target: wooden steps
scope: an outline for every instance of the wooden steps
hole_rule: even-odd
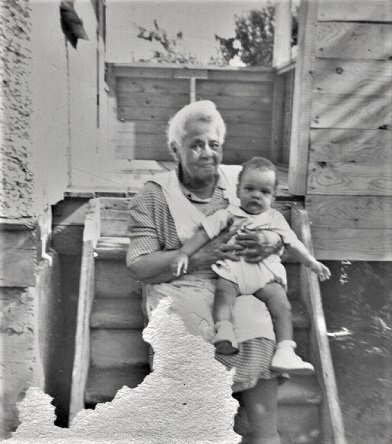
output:
[[[148,365],[140,366],[132,366],[116,367],[100,368],[92,367],[89,374],[88,383],[85,394],[85,403],[88,405],[94,405],[99,403],[112,401],[118,390],[125,386],[130,388],[134,388],[138,386],[150,372],[150,369]]]
[[[89,284],[88,288],[93,288],[94,295],[93,300],[89,302],[90,309],[86,310],[81,302],[81,310],[88,316],[87,323],[81,330],[89,345],[82,350],[89,350],[88,373],[83,386],[83,378],[79,385],[83,387],[82,400],[85,406],[92,407],[98,403],[111,401],[122,386],[137,387],[150,372],[149,361],[150,346],[141,338],[145,322],[142,310],[141,284],[132,279],[126,267],[125,260],[129,239],[125,237],[127,199],[112,198],[105,201],[105,227],[99,231],[110,235],[97,237],[93,252],[89,243],[87,250],[88,254],[93,255],[94,273],[89,272],[90,280],[93,275],[93,284]],[[316,376],[294,376],[279,388],[278,399],[279,429],[284,443],[295,444],[321,444],[332,443],[329,437],[328,410],[325,405],[326,392],[323,372],[317,371]],[[319,361],[324,359],[318,348],[314,333],[316,322],[320,322],[319,315],[308,316],[312,305],[309,301],[312,291],[317,291],[314,281],[310,284],[302,266],[286,254],[282,259],[286,267],[294,330],[294,340],[298,343],[297,352],[302,358],[311,362],[318,368],[323,368]],[[247,431],[247,422],[241,406],[236,419],[236,431],[243,434]],[[116,207],[120,220],[110,225],[110,219],[116,212],[111,211],[108,202]],[[291,224],[291,207],[282,202],[285,216]],[[325,368],[330,380],[331,371],[329,363]],[[102,212],[102,201],[99,208]]]

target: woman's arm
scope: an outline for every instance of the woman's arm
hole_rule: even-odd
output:
[[[127,265],[131,275],[136,280],[149,284],[170,282],[178,277],[173,273],[172,264],[180,250],[173,250],[169,251],[156,251],[141,256],[135,261],[131,263],[127,259]],[[211,265],[220,259],[228,259],[238,261],[239,257],[236,254],[236,250],[242,249],[242,247],[236,246],[227,246],[226,244],[231,237],[236,233],[234,232],[229,232],[225,230],[218,236],[206,244],[189,258],[188,272],[210,269]]]
[[[236,244],[242,249],[238,251],[238,254],[244,257],[246,262],[253,263],[260,262],[270,255],[279,253],[284,245],[280,235],[272,231],[264,230],[259,232],[251,231],[246,228],[245,227],[243,233],[238,234],[236,238]]]

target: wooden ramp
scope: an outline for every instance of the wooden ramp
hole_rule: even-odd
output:
[[[126,268],[125,257],[129,241],[126,237],[128,198],[91,198],[84,231],[82,268],[81,273],[77,328],[70,411],[70,422],[78,411],[113,399],[117,391],[125,385],[132,388],[140,384],[149,372],[149,345],[142,340],[142,330],[144,326],[141,296],[141,285],[131,278]],[[292,304],[295,335],[299,354],[305,359],[313,363],[317,371],[315,376],[293,377],[279,388],[279,431],[286,443],[328,443],[345,444],[343,428],[317,278],[314,274],[288,256],[283,258],[288,274],[289,296]],[[312,249],[309,225],[306,212],[299,204],[287,201],[276,204],[293,228],[310,250]],[[247,433],[247,419],[241,406],[236,419],[236,432],[242,434]]]

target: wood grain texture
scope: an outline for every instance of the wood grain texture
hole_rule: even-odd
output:
[[[297,65],[295,70],[294,93],[292,116],[292,125],[290,145],[290,158],[289,162],[290,166],[288,181],[289,189],[290,193],[297,195],[305,195],[307,178],[307,165],[309,141],[309,129],[310,113],[312,102],[312,74],[314,63],[315,39],[317,23],[317,13],[319,2],[315,1],[302,1],[299,14],[298,52]]]
[[[189,64],[183,65],[166,63],[158,64],[151,62],[134,62],[136,63],[110,64],[110,74],[119,77],[135,77],[146,78],[150,77],[171,78],[184,76],[191,77],[203,77],[207,76],[216,80],[223,80],[232,79],[237,80],[253,78],[257,81],[264,80],[270,80],[275,76],[273,68],[263,67],[224,67]]]
[[[95,294],[94,291],[95,271],[94,266],[94,247],[100,234],[100,229],[99,212],[100,206],[99,199],[90,199],[89,206],[86,215],[83,239],[81,270],[79,286],[79,294],[75,342],[75,355],[73,364],[69,421],[71,422],[76,413],[84,408],[84,395],[90,363],[90,328],[89,324],[91,311]]]
[[[367,60],[371,59],[376,60],[388,60],[392,55],[392,26],[388,24],[362,23],[334,22],[320,22],[317,27],[315,57],[326,58],[359,59]]]
[[[392,197],[378,196],[342,196],[336,195],[332,196],[320,195],[308,195],[305,200],[305,204],[313,228],[334,228],[347,228],[392,229]]]
[[[334,162],[357,163],[362,164],[366,163],[383,165],[388,164],[392,164],[392,131],[377,130],[327,129],[311,129],[311,143],[309,159],[310,162]]]
[[[167,94],[168,93],[147,94],[139,92],[133,92],[135,93],[127,92],[123,92],[118,95],[118,107],[120,108],[130,106],[134,107],[153,108],[157,107],[164,108],[181,108],[189,103],[189,93]]]
[[[117,81],[116,91],[118,94],[135,93],[162,94],[189,94],[189,80],[183,79],[168,80],[156,79],[139,79],[119,78]]]
[[[311,128],[345,128],[368,129],[392,129],[392,115],[391,98],[387,96],[365,96],[353,94],[327,94],[315,93],[313,95],[311,117]]]
[[[392,95],[392,65],[391,61],[365,60],[318,59],[317,60],[314,69],[314,73],[313,92],[317,92],[329,94],[350,94],[371,96]]]
[[[224,96],[237,97],[241,96],[248,97],[258,97],[271,96],[272,92],[273,82],[265,83],[243,82],[239,83],[232,81],[214,83],[208,80],[201,80],[197,82],[197,87],[196,91],[198,100],[203,99],[215,100],[215,96]]]
[[[356,22],[360,21],[371,22],[392,22],[392,8],[390,0],[355,0],[355,4],[353,0],[324,0],[320,2],[318,14],[318,21],[343,21],[347,22],[352,21]]]
[[[384,261],[392,261],[392,230],[378,229],[326,228],[314,228],[312,231],[313,241],[315,248],[315,254],[318,259],[323,260]]]
[[[309,162],[308,185],[307,194],[342,195],[377,195],[392,196],[392,164],[384,165],[341,163]]]

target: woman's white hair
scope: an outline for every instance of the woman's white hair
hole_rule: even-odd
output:
[[[179,147],[181,146],[184,136],[186,136],[185,126],[190,122],[197,121],[215,122],[219,137],[219,142],[223,144],[226,132],[226,127],[221,115],[212,101],[206,100],[201,101],[194,102],[185,106],[174,115],[170,120],[168,124],[167,133],[168,145],[171,152],[173,142]]]

